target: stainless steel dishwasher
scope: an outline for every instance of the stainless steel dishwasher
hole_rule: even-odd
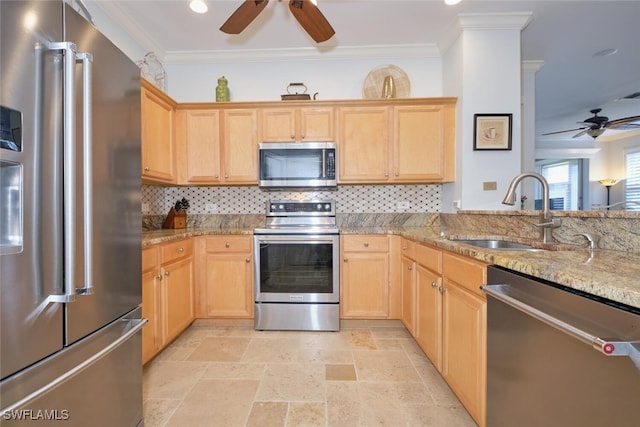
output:
[[[482,287],[487,296],[487,426],[552,427],[565,427],[640,426],[640,310],[595,297],[554,284],[490,265],[487,276],[488,285]]]

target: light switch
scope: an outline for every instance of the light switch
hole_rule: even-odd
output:
[[[483,191],[490,191],[497,190],[497,182],[495,181],[490,181],[488,182],[483,182]]]

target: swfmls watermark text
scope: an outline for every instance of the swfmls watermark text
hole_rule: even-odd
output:
[[[21,421],[64,421],[70,419],[70,411],[66,409],[41,409],[37,410],[29,409],[24,409],[20,410],[13,410],[2,412],[2,419],[6,420]]]

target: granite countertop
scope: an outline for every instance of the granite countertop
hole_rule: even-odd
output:
[[[535,252],[488,249],[462,244],[442,236],[437,228],[430,227],[400,228],[374,227],[345,227],[340,230],[341,234],[395,234],[422,243],[428,244],[472,258],[559,284],[640,309],[640,253],[606,250],[596,250],[592,252],[588,248],[564,245],[548,245],[547,250]],[[192,229],[143,231],[143,247],[179,239],[202,235],[253,234],[253,228],[198,228]],[[500,236],[448,236],[460,238],[500,238]]]

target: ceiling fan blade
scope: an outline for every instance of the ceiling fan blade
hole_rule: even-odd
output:
[[[619,126],[628,124],[634,122],[640,122],[640,116],[630,116],[632,117],[628,117],[614,120],[608,122],[605,126],[610,128],[613,127],[619,127]]]
[[[577,129],[572,129],[560,131],[547,133],[542,134],[542,136],[552,135],[557,134],[569,132],[578,131],[584,130],[584,128],[575,128]]]
[[[335,31],[320,10],[309,0],[291,0],[289,4],[289,8],[292,14],[310,36],[318,43],[326,41],[334,35]]]
[[[585,129],[572,136],[572,138],[576,138],[580,137],[585,134],[590,130],[592,129]]]
[[[228,34],[238,34],[242,32],[259,14],[266,6],[269,0],[245,0],[226,21],[220,28],[221,31]]]

